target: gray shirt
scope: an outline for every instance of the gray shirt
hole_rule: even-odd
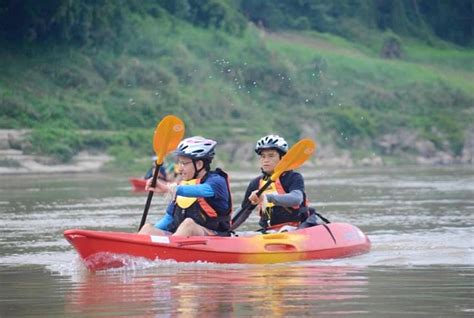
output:
[[[285,194],[266,194],[267,201],[276,205],[279,206],[287,207],[298,206],[303,202],[303,197],[304,199],[303,192],[300,190],[294,190],[289,193]]]

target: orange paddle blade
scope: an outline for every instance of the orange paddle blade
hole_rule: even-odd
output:
[[[153,139],[153,147],[157,157],[156,161],[157,165],[162,164],[167,154],[176,149],[179,143],[182,139],[184,135],[185,131],[185,127],[183,121],[176,116],[172,115],[167,115],[160,121],[156,128],[154,132]]]
[[[315,152],[316,148],[315,142],[310,139],[306,138],[301,140],[290,148],[289,150],[282,158],[275,168],[271,178],[272,181],[275,181],[282,173],[286,171],[295,169],[299,167]]]

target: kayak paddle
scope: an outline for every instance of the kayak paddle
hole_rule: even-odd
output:
[[[269,187],[271,183],[278,179],[283,172],[298,168],[312,155],[316,148],[315,142],[310,139],[306,138],[301,140],[290,148],[288,152],[284,155],[280,161],[276,166],[273,173],[270,178],[256,194],[258,197]],[[232,219],[231,230],[235,230],[239,226],[247,219],[256,206],[252,204],[248,201],[237,213]]]
[[[159,123],[154,131],[153,140],[153,148],[157,157],[152,181],[150,186],[155,188],[160,168],[163,164],[165,158],[171,151],[175,150],[184,136],[185,128],[183,121],[175,115],[166,115]],[[154,192],[149,190],[148,196],[143,214],[138,231],[142,228],[145,223]]]

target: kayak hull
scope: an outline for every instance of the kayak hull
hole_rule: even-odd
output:
[[[96,231],[74,229],[65,231],[64,236],[77,251],[83,260],[87,268],[92,271],[102,270],[125,265],[123,256],[141,257],[151,260],[173,260],[179,262],[196,262],[261,264],[347,257],[365,253],[370,250],[371,243],[367,236],[355,226],[345,223],[332,223],[325,226],[317,226],[289,232],[239,237],[224,237],[208,236],[190,237],[141,235],[129,233]]]
[[[129,181],[132,186],[132,190],[135,192],[145,192],[145,188],[147,180],[146,179],[136,178],[129,178]]]

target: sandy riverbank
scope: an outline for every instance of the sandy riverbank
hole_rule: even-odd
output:
[[[93,172],[100,170],[103,166],[113,158],[105,154],[93,154],[86,152],[81,152],[77,155],[68,164],[55,164],[52,158],[44,156],[38,156],[26,154],[21,150],[25,141],[25,137],[29,131],[27,130],[18,130],[0,129],[0,174],[5,175],[5,174],[48,173]]]
[[[8,164],[4,166],[0,166],[0,175],[11,174],[23,174],[30,173],[34,174],[43,173],[60,173],[83,172],[93,172],[98,171],[108,162],[113,159],[111,157],[105,154],[90,154],[86,152],[81,152],[70,162],[66,164],[50,164],[50,158],[46,157],[25,155],[18,151],[11,150],[7,151],[0,150],[0,161],[8,161]]]

